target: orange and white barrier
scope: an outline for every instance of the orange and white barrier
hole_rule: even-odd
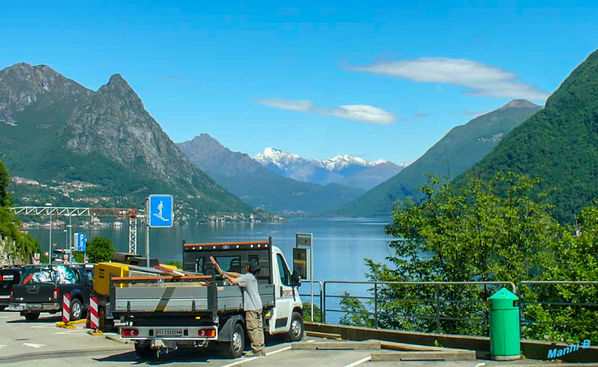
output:
[[[67,324],[70,320],[70,305],[71,299],[70,294],[65,294],[63,297],[63,305],[62,320],[64,324]]]
[[[92,297],[90,300],[90,306],[89,310],[90,318],[90,328],[96,330],[99,328],[99,319],[98,306],[98,302],[97,297]]]

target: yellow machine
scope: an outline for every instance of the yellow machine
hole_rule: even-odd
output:
[[[114,262],[101,262],[94,265],[94,291],[96,295],[109,296],[110,292],[110,279],[118,277],[132,277],[139,276],[156,275],[156,273],[164,273],[157,269],[167,269],[173,271],[177,270],[176,266],[160,264],[156,270],[149,270],[152,268],[145,268],[133,265]],[[126,284],[119,283],[114,286],[118,287],[126,287]]]

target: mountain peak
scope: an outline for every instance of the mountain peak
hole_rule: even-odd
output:
[[[122,75],[117,73],[112,75],[109,79],[108,83],[100,87],[98,90],[99,93],[107,93],[112,94],[114,98],[121,98],[125,96],[127,100],[135,101],[142,106],[143,104],[141,100],[133,89],[122,76]]]
[[[190,141],[182,143],[182,144],[203,145],[209,145],[215,147],[221,147],[223,148],[222,144],[216,139],[206,133],[201,133],[200,135],[195,137]]]
[[[514,108],[532,108],[537,107],[539,106],[527,100],[523,99],[517,99],[511,101],[505,105],[501,107],[501,109]]]
[[[120,87],[118,88],[125,87],[131,90],[131,88],[124,78],[123,78],[121,74],[117,73],[116,73],[110,76],[107,86],[117,87]]]

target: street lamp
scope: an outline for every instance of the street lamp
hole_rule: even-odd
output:
[[[72,220],[72,215],[69,214],[68,236],[69,236],[68,244],[69,252],[69,263],[71,263],[73,262],[72,255],[73,249],[72,251],[73,246],[72,242],[73,238],[72,233],[72,223],[71,218]]]
[[[52,262],[52,215],[50,213],[50,221],[49,240],[49,264],[53,263]],[[47,207],[51,207],[52,205],[51,203],[47,203],[45,204]]]
[[[68,230],[66,229],[64,229],[65,239],[64,249],[63,256],[63,262],[67,262],[65,260],[65,257],[68,245]]]

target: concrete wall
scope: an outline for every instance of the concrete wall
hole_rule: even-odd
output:
[[[325,333],[340,334],[344,339],[353,340],[363,340],[374,339],[404,343],[461,349],[474,350],[479,358],[488,358],[490,354],[490,339],[487,337],[480,337],[424,333],[366,328],[349,326],[312,323],[305,323],[305,329],[309,331],[313,331]],[[557,348],[565,348],[568,344],[526,340],[521,340],[521,349],[522,353],[526,358],[533,359],[546,359],[550,349]],[[598,347],[594,346],[589,348],[580,350],[561,357],[562,361],[573,362],[598,362]]]

